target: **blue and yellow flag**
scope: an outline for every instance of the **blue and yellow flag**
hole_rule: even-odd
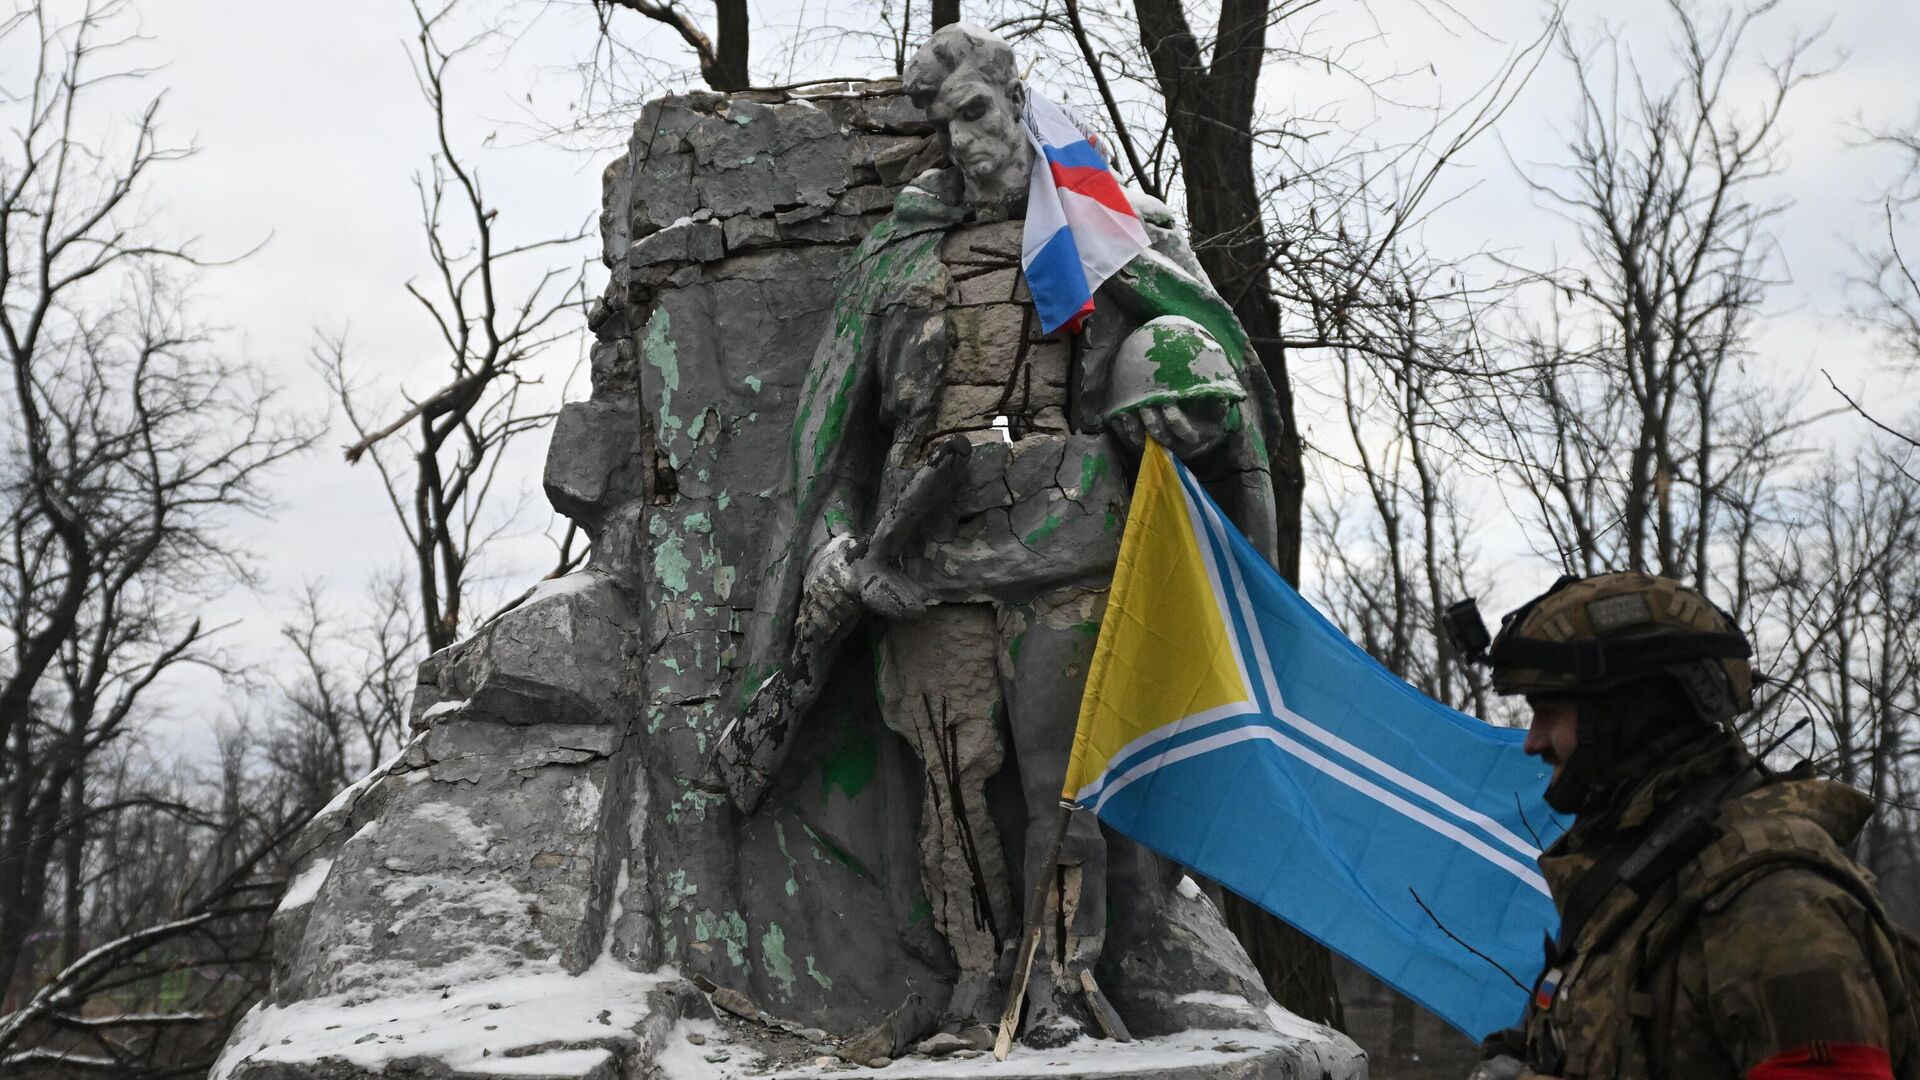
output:
[[[1292,590],[1225,518],[1192,475],[1163,449],[1148,443],[1084,699],[1063,794],[1127,835],[1235,891],[1365,968],[1467,1034],[1478,1037],[1518,1022],[1556,915],[1535,859],[1563,828],[1543,802],[1547,769],[1521,751],[1524,732],[1490,726],[1425,697],[1367,655]]]

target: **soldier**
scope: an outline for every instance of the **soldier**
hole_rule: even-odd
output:
[[[1533,714],[1525,749],[1553,767],[1546,800],[1575,823],[1539,860],[1563,920],[1520,1026],[1488,1038],[1474,1080],[1508,1080],[1533,1075],[1578,1078],[1886,1078],[1915,1068],[1914,1005],[1903,968],[1902,933],[1888,921],[1869,876],[1843,853],[1873,810],[1866,795],[1799,767],[1781,774],[1767,771],[1747,752],[1729,722],[1751,707],[1751,645],[1728,616],[1697,592],[1671,580],[1635,572],[1563,580],[1508,616],[1485,654],[1498,693],[1525,695]]]

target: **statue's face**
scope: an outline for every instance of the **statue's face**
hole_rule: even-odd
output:
[[[967,202],[976,206],[999,204],[1025,194],[1034,155],[1024,124],[1024,89],[1018,82],[998,86],[973,68],[961,68],[947,78],[926,113],[941,133],[951,162],[961,170]]]

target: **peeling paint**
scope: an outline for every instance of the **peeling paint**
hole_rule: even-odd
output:
[[[784,996],[791,999],[796,976],[792,961],[785,951],[785,933],[779,925],[770,923],[768,929],[761,935],[760,942],[763,969],[771,979],[779,985]]]
[[[695,941],[700,942],[719,941],[724,944],[731,965],[745,969],[751,969],[746,957],[748,939],[748,929],[744,918],[736,911],[729,911],[719,915],[706,911],[696,912],[694,920]]]
[[[816,968],[814,956],[808,954],[805,958],[806,968],[806,974],[824,989],[831,990],[833,986],[833,980]]]
[[[672,399],[679,386],[679,376],[676,344],[671,337],[671,320],[667,308],[662,304],[649,320],[641,345],[642,354],[648,364],[654,367],[660,374],[662,385],[659,413],[661,430],[679,430],[682,425],[680,420],[672,414]]]

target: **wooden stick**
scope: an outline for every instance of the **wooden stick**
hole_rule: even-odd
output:
[[[1048,895],[1076,804],[1064,799],[1060,803],[1059,819],[1040,873],[1032,884],[1032,892],[1026,914],[1025,933],[1013,982],[1009,988],[1007,1002],[1001,1018],[994,1048],[995,1060],[1004,1061],[1010,1052],[1012,1039],[1019,1022],[1033,965],[1039,944]]]

